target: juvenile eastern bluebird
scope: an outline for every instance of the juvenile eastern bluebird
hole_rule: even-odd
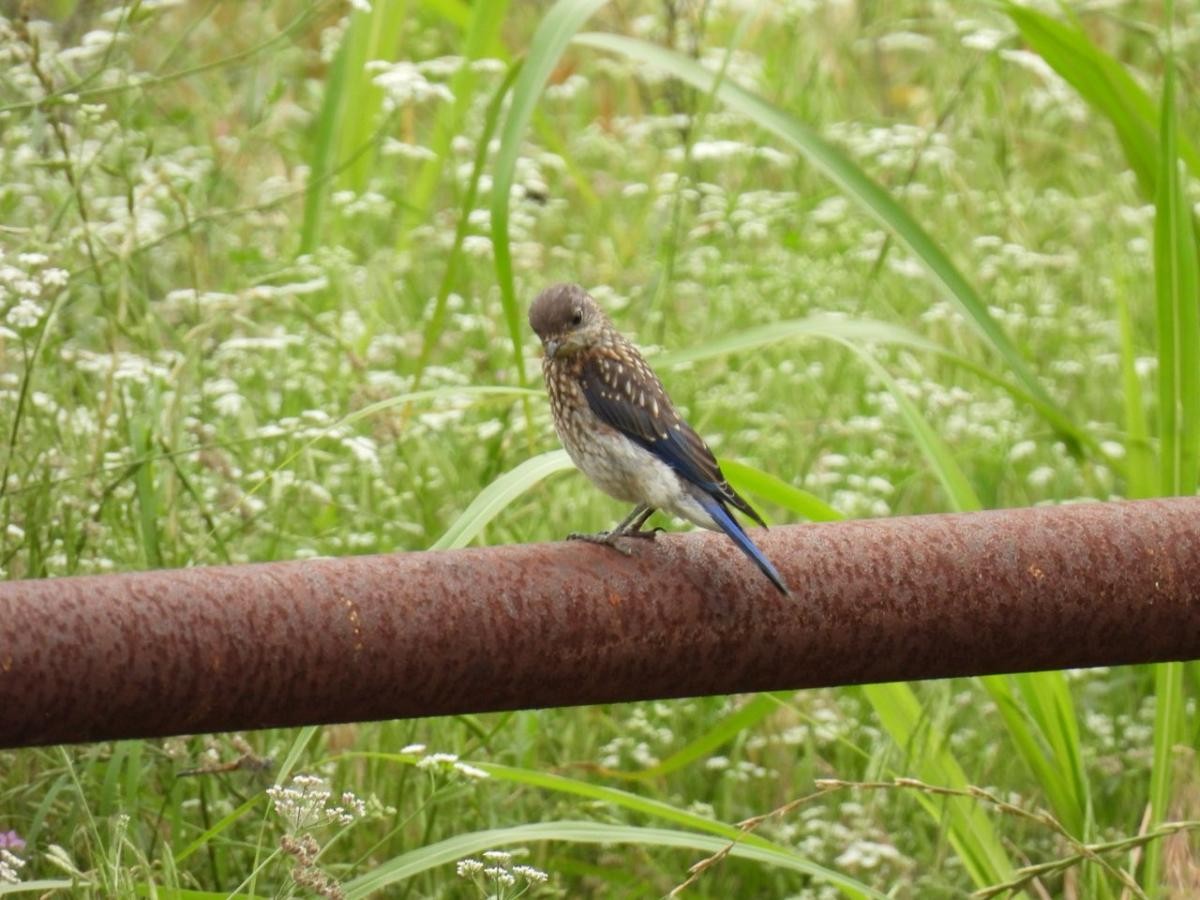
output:
[[[790,594],[777,570],[755,545],[731,513],[731,506],[765,527],[760,515],[727,483],[711,450],[675,410],[661,383],[631,342],[618,332],[590,295],[577,285],[560,283],[541,292],[530,307],[529,321],[544,347],[543,371],[557,433],[572,460],[601,490],[617,499],[637,505],[614,530],[596,535],[570,537],[603,543],[628,554],[615,542],[622,537],[654,537],[655,531],[641,528],[657,508],[708,529],[725,532],[785,596]]]

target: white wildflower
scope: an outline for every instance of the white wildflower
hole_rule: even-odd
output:
[[[452,764],[455,771],[473,780],[481,780],[491,777],[488,772],[470,764],[459,761]]]
[[[502,72],[506,70],[507,64],[502,60],[494,58],[480,58],[470,62],[470,69],[475,72],[494,74]]]
[[[468,858],[458,861],[456,868],[456,872],[459,877],[470,878],[483,872],[484,866],[482,862],[473,858]]]
[[[527,865],[517,865],[512,868],[513,874],[521,876],[527,881],[531,883],[545,883],[549,877],[547,873],[534,867]]]
[[[444,85],[429,81],[419,67],[411,62],[402,60],[397,62],[375,61],[369,62],[366,67],[368,72],[375,73],[372,82],[385,92],[385,108],[389,111],[431,99],[437,99],[452,102],[454,97],[449,88]]]
[[[492,866],[484,869],[483,874],[494,881],[498,884],[507,887],[514,886],[516,882],[515,878],[508,869],[500,866]]]
[[[888,52],[897,52],[907,50],[923,53],[932,52],[937,46],[935,41],[927,35],[906,31],[898,31],[881,36],[878,41],[879,49]]]
[[[586,77],[578,73],[573,73],[560,83],[549,85],[544,89],[544,94],[547,99],[562,100],[569,100],[586,91],[590,84]]]
[[[870,476],[867,481],[867,486],[878,493],[883,494],[891,494],[895,489],[893,484],[886,479],[880,476]]]
[[[421,61],[417,65],[418,70],[434,77],[445,78],[455,74],[461,69],[465,61],[462,56],[445,56]]]
[[[365,436],[353,436],[342,439],[342,445],[354,456],[357,461],[374,469],[379,468],[379,459],[378,446],[374,440]]]
[[[900,855],[896,848],[890,845],[868,840],[857,840],[848,847],[834,860],[839,867],[867,869],[878,867],[881,862],[900,860]]]
[[[231,392],[218,396],[214,402],[214,408],[220,415],[230,417],[238,415],[244,407],[246,403],[245,397],[235,392]]]
[[[294,833],[304,831],[326,824],[349,825],[366,813],[365,803],[350,792],[343,792],[340,805],[331,803],[332,791],[327,781],[317,776],[307,775],[296,775],[289,786],[276,785],[268,789],[267,793],[273,802],[275,811],[284,819],[289,832]]]
[[[994,50],[1010,36],[1006,33],[994,28],[980,27],[974,30],[964,33],[961,39],[962,45],[967,48],[984,52],[990,52]]]
[[[479,424],[476,429],[476,436],[481,441],[485,441],[490,439],[500,433],[504,427],[503,423],[496,419],[490,419]]]
[[[1112,459],[1120,459],[1125,456],[1126,450],[1124,445],[1115,441],[1103,441],[1100,445],[1101,451],[1108,457]]]
[[[24,297],[8,311],[5,321],[19,331],[26,331],[32,329],[38,324],[45,312],[44,308],[32,299],[28,297]]]
[[[1033,487],[1040,489],[1047,487],[1054,479],[1056,475],[1055,470],[1049,466],[1039,466],[1027,475],[1028,483]]]
[[[449,768],[459,760],[457,754],[440,752],[427,755],[416,763],[417,768],[425,770],[437,770]]]
[[[469,255],[480,258],[485,258],[490,256],[492,252],[492,242],[490,238],[482,235],[468,235],[463,238],[462,245],[463,251]]]
[[[1037,444],[1031,440],[1022,440],[1011,447],[1008,456],[1010,462],[1018,462],[1034,454],[1037,448]]]
[[[365,816],[367,811],[365,801],[349,791],[344,791],[341,796],[341,805],[344,812],[342,817],[351,821],[356,818],[361,818]]]
[[[9,850],[4,848],[0,848],[0,884],[17,884],[21,881],[20,869],[25,865],[25,861]]]
[[[385,141],[381,148],[382,154],[386,156],[398,156],[403,158],[421,161],[437,159],[437,154],[432,150],[424,146],[408,143],[389,137]]]
[[[810,219],[819,224],[834,224],[845,219],[849,210],[849,202],[844,196],[836,195],[826,199],[808,214]]]

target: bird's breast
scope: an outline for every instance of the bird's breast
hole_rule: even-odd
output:
[[[620,500],[633,503],[645,503],[653,507],[676,511],[683,493],[682,483],[674,471],[648,451],[598,417],[591,409],[578,375],[565,366],[549,362],[543,368],[556,430],[562,443],[575,465],[602,491]]]

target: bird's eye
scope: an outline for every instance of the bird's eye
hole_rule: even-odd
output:
[[[573,311],[572,320],[572,324],[576,326],[580,325],[583,320],[583,315],[581,310],[577,309]]]

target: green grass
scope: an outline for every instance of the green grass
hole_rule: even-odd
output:
[[[53,21],[0,29],[0,566],[8,579],[538,540],[609,525],[624,513],[571,470],[553,435],[523,311],[552,280],[579,280],[646,349],[678,403],[771,523],[1196,493],[1200,462],[1200,333],[1196,222],[1200,14],[1144,1],[1051,16],[1014,4],[776,4],[747,12],[733,4],[378,0],[356,13],[335,2],[92,4],[62,0],[44,8]],[[305,897],[339,884],[347,896],[662,896],[688,881],[685,896],[954,897],[993,887],[1002,895],[1185,896],[1194,891],[1199,669],[1192,663],[338,726],[0,753],[0,836],[16,831],[24,865],[0,896]],[[263,789],[315,772],[333,789],[303,820]],[[178,778],[177,773],[243,759],[242,768]]]

